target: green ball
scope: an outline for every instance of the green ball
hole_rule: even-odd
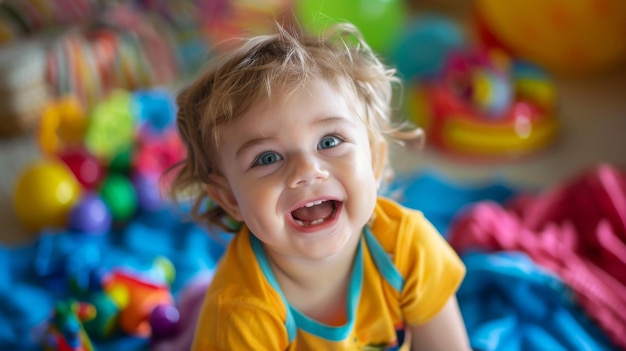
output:
[[[398,0],[299,0],[295,2],[295,14],[301,26],[313,35],[317,35],[331,24],[341,22],[349,22],[358,27],[369,46],[380,54],[387,55],[395,45],[404,28],[408,11],[405,1]]]
[[[128,178],[120,174],[114,173],[110,173],[101,186],[100,190],[100,194],[102,198],[111,211],[112,217],[115,222],[123,222],[128,220],[136,213],[138,206],[138,201],[136,191],[131,182]]]
[[[90,152],[103,159],[108,160],[120,151],[133,144],[136,130],[134,118],[131,112],[130,107],[132,96],[129,92],[122,90],[113,90],[106,98],[95,105],[90,114],[90,120],[89,125],[85,134],[85,143]]]

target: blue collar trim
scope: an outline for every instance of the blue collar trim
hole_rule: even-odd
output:
[[[347,294],[346,314],[347,320],[346,324],[339,326],[330,326],[316,321],[306,316],[289,304],[284,295],[270,266],[261,242],[254,235],[250,234],[250,238],[252,247],[258,262],[266,278],[270,284],[279,294],[285,305],[288,306],[287,312],[286,325],[290,343],[295,339],[296,329],[299,328],[303,331],[331,341],[341,341],[348,337],[353,327],[356,318],[356,312],[361,292],[363,276],[363,247],[362,240],[359,242]]]

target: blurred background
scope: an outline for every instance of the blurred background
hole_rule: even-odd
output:
[[[626,134],[626,2],[619,0],[470,0],[117,0],[0,0],[0,256],[5,270],[0,279],[0,297],[8,302],[0,310],[0,349],[62,349],[60,341],[85,345],[89,339],[99,349],[186,349],[198,296],[229,238],[209,235],[160,196],[162,171],[185,155],[175,128],[175,96],[229,37],[273,33],[276,23],[287,23],[315,34],[331,22],[349,21],[357,25],[370,45],[387,64],[396,68],[405,85],[397,100],[397,118],[409,120],[425,129],[428,140],[423,150],[393,148],[390,162],[395,174],[383,194],[424,212],[465,260],[469,273],[458,295],[475,350],[533,349],[558,350],[626,350]]]

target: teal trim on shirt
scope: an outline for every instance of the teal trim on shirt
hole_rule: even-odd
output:
[[[298,328],[306,332],[327,340],[335,342],[343,340],[351,334],[356,318],[356,314],[362,289],[363,275],[363,239],[359,241],[347,292],[346,315],[347,322],[341,326],[330,326],[316,321],[303,314],[290,304],[285,297],[271,268],[261,242],[250,232],[250,241],[257,260],[264,275],[272,287],[276,290],[287,307],[286,325],[290,344],[294,340]],[[371,232],[370,228],[364,227],[364,238],[377,268],[386,281],[395,289],[400,292],[404,284],[404,280],[385,251]]]
[[[402,292],[404,284],[404,279],[385,251],[371,231],[369,227],[364,227],[364,236],[371,255],[380,273],[385,279],[397,292]]]
[[[261,243],[254,235],[250,234],[250,239],[251,245],[261,269],[270,284],[278,293],[286,306],[290,306],[279,285],[270,267]],[[297,327],[289,308],[287,309],[286,324],[286,330],[287,328],[289,342],[292,343],[296,335],[296,329]]]

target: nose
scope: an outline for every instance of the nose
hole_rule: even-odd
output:
[[[323,166],[322,162],[313,156],[304,154],[291,155],[289,161],[289,172],[287,181],[290,188],[294,188],[305,185],[309,185],[328,178],[329,173]]]

